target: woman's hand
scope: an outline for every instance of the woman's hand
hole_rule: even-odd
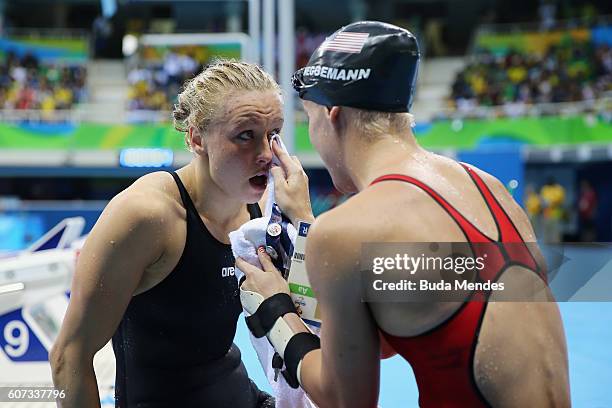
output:
[[[236,258],[236,266],[245,274],[246,280],[241,284],[241,289],[258,293],[266,299],[278,293],[290,293],[288,284],[273,264],[264,247],[260,247],[257,252],[260,263],[262,264],[263,270],[247,262],[241,258]]]
[[[296,156],[291,157],[281,148],[275,139],[272,143],[272,148],[274,153],[279,159],[281,166],[272,167],[271,171],[274,178],[274,185],[276,202],[281,209],[289,218],[297,229],[297,224],[299,220],[310,222],[314,222],[314,217],[312,213],[308,185],[308,178]]]

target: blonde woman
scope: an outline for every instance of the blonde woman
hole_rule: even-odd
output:
[[[255,65],[239,62],[223,61],[210,66],[186,84],[174,112],[175,128],[184,133],[194,159],[175,173],[157,172],[143,176],[109,203],[91,233],[80,255],[72,287],[71,301],[59,336],[50,355],[55,386],[65,390],[66,398],[60,405],[66,407],[90,407],[100,405],[92,361],[94,354],[112,338],[117,363],[116,407],[246,407],[273,406],[273,399],[261,391],[249,380],[238,349],[232,342],[241,308],[236,278],[233,274],[234,261],[227,234],[261,213],[258,203],[264,192],[272,155],[269,139],[281,130],[283,122],[280,89],[271,76]]]

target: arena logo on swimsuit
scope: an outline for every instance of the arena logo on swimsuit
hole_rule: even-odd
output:
[[[353,80],[355,81],[369,78],[371,70],[370,68],[362,69],[341,69],[318,65],[316,66],[309,66],[304,69],[304,76],[313,76],[327,79],[349,81]]]
[[[235,267],[223,267],[221,273],[222,277],[227,277],[236,275],[235,274]]]

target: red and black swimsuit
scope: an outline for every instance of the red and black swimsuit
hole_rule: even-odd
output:
[[[473,362],[481,326],[486,310],[489,293],[482,291],[475,291],[459,309],[445,321],[429,331],[413,337],[396,337],[383,332],[385,338],[391,347],[407,360],[413,368],[419,391],[419,404],[421,408],[486,407],[491,406],[477,386],[474,376]],[[494,218],[499,234],[497,242],[487,237],[433,189],[416,179],[401,174],[392,174],[379,177],[372,184],[388,180],[403,181],[419,187],[431,196],[449,215],[461,229],[468,243],[488,243],[486,268],[477,274],[476,281],[496,281],[509,266],[518,265],[528,268],[545,280],[545,278],[514,224],[487,186],[474,170],[467,165],[462,164],[478,188]],[[477,257],[480,246],[475,244],[473,248]],[[522,243],[522,245],[502,245],[502,243]]]

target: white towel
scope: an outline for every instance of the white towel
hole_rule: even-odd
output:
[[[261,268],[257,253],[257,248],[266,245],[266,231],[272,210],[272,206],[275,201],[273,176],[270,172],[268,179],[268,195],[263,217],[250,220],[235,231],[228,233],[234,257],[240,257],[251,264]],[[315,404],[311,402],[302,388],[295,389],[291,388],[280,373],[275,381],[275,373],[272,367],[272,359],[275,352],[266,337],[256,338],[250,333],[251,341],[275,396],[277,408],[316,408]],[[293,225],[287,224],[287,231],[292,243],[295,243],[297,232]],[[236,267],[235,275],[239,282],[244,274]],[[285,147],[280,138],[276,137],[281,147],[286,151]],[[278,165],[278,159],[274,157],[273,162]],[[319,329],[311,327],[316,334]]]
[[[229,237],[233,254],[235,258],[239,257],[251,264],[261,268],[257,253],[257,247],[266,245],[266,231],[268,220],[265,216],[253,219],[244,224],[239,229],[229,233]],[[236,277],[239,281],[244,274],[237,266],[235,272]]]

